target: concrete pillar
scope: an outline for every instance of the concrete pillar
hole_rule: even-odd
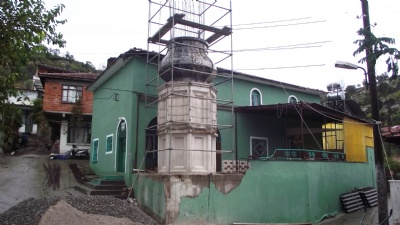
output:
[[[400,180],[389,180],[390,188],[390,198],[393,211],[393,212],[391,220],[393,221],[393,225],[400,225]]]

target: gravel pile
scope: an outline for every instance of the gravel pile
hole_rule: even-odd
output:
[[[64,199],[68,204],[81,211],[90,214],[95,214],[104,215],[121,218],[128,218],[134,222],[138,222],[147,225],[159,225],[156,221],[142,211],[136,206],[131,203],[127,203],[127,200],[122,200],[109,196],[90,196],[83,195],[79,196],[53,197],[34,198],[30,198],[9,209],[0,215],[0,224],[7,225],[37,225],[44,214],[50,207],[55,205],[59,200]]]

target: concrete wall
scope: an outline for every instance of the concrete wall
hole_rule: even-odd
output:
[[[235,106],[250,106],[250,93],[253,88],[257,89],[261,92],[262,98],[262,104],[264,105],[282,103],[288,103],[288,97],[292,95],[296,96],[298,101],[302,101],[316,103],[321,103],[320,96],[292,90],[280,87],[276,87],[260,83],[252,82],[234,77],[234,84],[233,93],[231,91],[231,82],[226,82],[216,86],[218,90],[218,99],[231,100],[231,94],[233,94],[234,103]],[[222,81],[222,77],[218,77],[212,82],[217,84]]]
[[[341,208],[339,195],[356,187],[375,186],[374,156],[373,149],[367,148],[368,163],[327,162],[309,161],[251,161],[251,167],[242,178],[230,175],[178,176],[166,176],[141,174],[135,187],[136,197],[141,208],[151,212],[161,221],[170,224],[230,224],[234,222],[253,223],[281,223],[314,222],[321,220],[324,216],[340,212]]]

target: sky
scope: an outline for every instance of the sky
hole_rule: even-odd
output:
[[[346,70],[333,67],[336,61],[345,61],[357,64],[364,54],[354,57],[353,53],[358,46],[352,43],[361,37],[355,33],[363,26],[360,0],[283,0],[279,1],[261,0],[219,0],[216,4],[229,8],[230,2],[232,6],[232,18],[222,20],[218,23],[231,23],[233,27],[232,38],[226,38],[212,48],[222,51],[229,50],[231,45],[234,53],[231,61],[227,60],[220,62],[217,66],[261,77],[306,87],[326,91],[326,85],[330,83],[344,81],[345,86],[362,84],[364,77],[363,70]],[[61,53],[69,52],[78,60],[83,62],[90,61],[95,67],[100,68],[104,67],[108,58],[117,56],[133,47],[147,49],[149,6],[149,0],[44,0],[47,8],[51,8],[57,4],[64,4],[65,8],[60,18],[67,19],[67,23],[58,27],[57,31],[61,32],[67,42],[66,48],[60,49]],[[400,14],[400,0],[369,0],[370,21],[373,26],[372,31],[378,37],[385,36],[394,38],[400,43],[400,30],[398,26],[396,15]],[[377,64],[376,75],[383,74],[386,70],[385,57],[381,57]],[[153,3],[149,8],[152,15],[157,7]],[[162,23],[166,22],[162,14],[158,19]],[[165,0],[151,0],[157,2],[165,3]],[[155,29],[151,27],[149,31],[154,33]],[[394,47],[400,48],[399,44],[395,43]],[[358,64],[365,68],[366,64]]]

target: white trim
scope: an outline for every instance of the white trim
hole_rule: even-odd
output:
[[[96,161],[93,161],[93,158],[91,158],[91,162],[93,163],[97,163],[98,161],[99,151],[100,147],[99,142],[100,144],[99,138],[94,138],[92,141],[93,148],[92,157],[93,157],[95,149],[94,148],[94,142],[97,141],[97,146],[96,157]]]
[[[126,136],[125,140],[126,138],[125,144],[127,148],[126,147],[125,156],[125,173],[127,172],[128,168],[127,169],[128,151],[128,126],[127,121],[125,117],[118,117],[119,121],[116,128],[116,137],[117,141],[114,142],[116,151],[115,151],[114,172],[117,172],[117,157],[118,151],[117,147],[118,143],[118,132],[119,127],[122,122],[125,122]]]
[[[257,91],[260,95],[260,105],[264,104],[263,103],[262,93],[259,89],[255,88],[252,88],[250,92],[250,97],[249,95],[250,99],[250,106],[252,106],[252,93],[253,91]]]
[[[114,147],[113,149],[114,139],[113,137],[115,136],[112,134],[110,134],[106,136],[105,149],[105,153],[108,154],[112,154],[113,152]],[[111,141],[112,139],[111,151],[107,151],[107,141],[109,137],[112,137]]]
[[[249,147],[250,152],[250,156],[252,156],[252,140],[255,139],[266,140],[267,144],[267,156],[269,156],[269,149],[268,142],[268,138],[264,137],[260,137],[250,136],[250,149]]]
[[[291,98],[295,98],[297,103],[298,102],[299,102],[298,98],[294,95],[290,95],[288,98],[288,103],[292,103],[290,101]]]

